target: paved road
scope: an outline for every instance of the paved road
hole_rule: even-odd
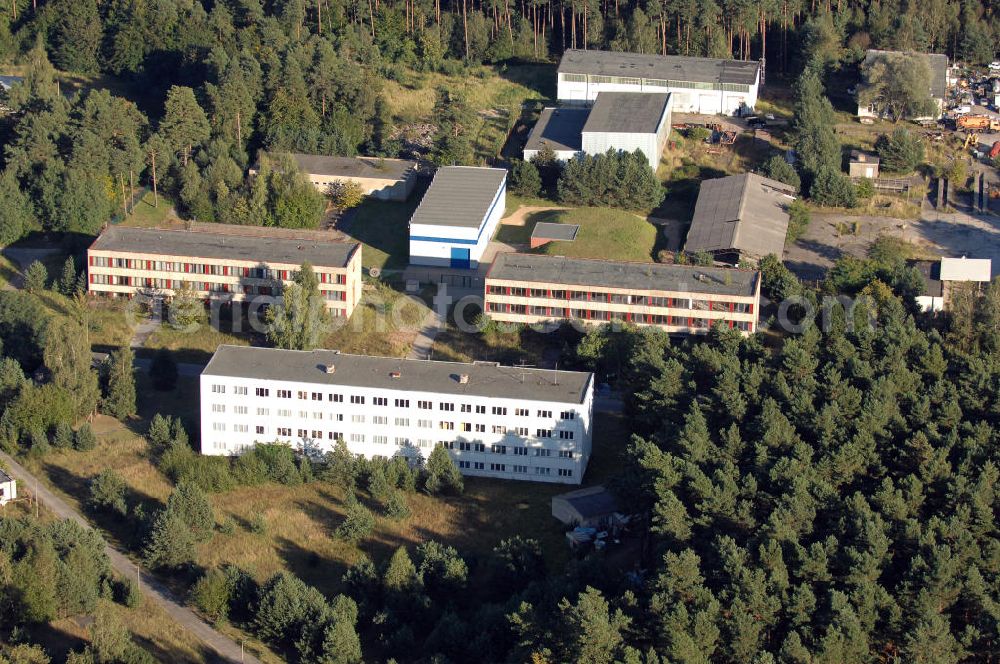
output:
[[[178,601],[169,590],[148,574],[141,573],[141,585],[143,592],[183,628],[195,636],[206,646],[215,652],[226,661],[260,663],[258,659],[247,653],[242,653],[239,644],[218,632]],[[29,489],[37,490],[38,499],[60,518],[73,520],[90,530],[90,524],[77,512],[64,501],[49,490],[24,468],[6,453],[0,452],[0,458],[13,476]],[[106,544],[105,550],[114,569],[122,576],[128,578],[135,578],[136,565],[119,551]]]

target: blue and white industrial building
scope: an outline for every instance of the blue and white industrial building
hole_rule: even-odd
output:
[[[409,231],[410,264],[465,269],[477,269],[505,208],[506,169],[459,166],[441,167],[436,173],[433,181],[410,220]]]

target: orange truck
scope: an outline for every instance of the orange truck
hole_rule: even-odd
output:
[[[959,117],[956,123],[957,129],[987,129],[991,131],[1000,131],[1000,120],[983,115],[967,115]]]

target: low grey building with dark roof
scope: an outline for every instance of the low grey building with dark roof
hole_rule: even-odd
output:
[[[866,78],[871,68],[885,63],[889,60],[914,57],[924,59],[928,66],[930,77],[928,93],[937,106],[937,113],[932,117],[940,117],[944,110],[944,101],[947,97],[947,92],[950,85],[949,78],[949,61],[947,55],[870,49],[866,53],[865,57],[861,64],[862,87],[866,82]],[[857,112],[858,117],[874,117],[878,115],[875,104],[862,104],[859,100]]]
[[[320,290],[328,308],[335,314],[349,317],[361,296],[361,252],[359,242],[331,242],[327,234],[311,231],[193,223],[189,229],[138,228],[114,225],[104,230],[88,249],[88,291],[97,294],[131,297],[140,293],[171,298],[179,288],[189,289],[203,299],[239,302],[250,301],[259,296],[280,296],[281,290],[291,282],[303,263],[309,262],[317,274]]]
[[[546,148],[552,150],[557,160],[566,161],[578,155],[582,150],[582,131],[589,115],[589,108],[544,108],[529,135],[523,151],[524,161],[530,161]]]
[[[624,262],[532,254],[501,253],[497,255],[486,277],[484,311],[491,319],[504,322],[534,324],[567,321],[583,326],[617,322],[656,326],[675,334],[705,333],[714,324],[721,324],[748,334],[755,331],[759,305],[760,279],[757,271],[651,263]]]
[[[463,474],[496,478],[580,484],[591,453],[594,377],[592,373],[503,366],[493,362],[462,363],[342,354],[334,350],[301,351],[222,345],[201,374],[201,453],[217,455],[235,455],[259,443],[280,442],[310,454],[327,452],[342,441],[352,453],[369,457],[403,457],[415,463],[426,459],[437,446],[447,449]]]
[[[618,500],[604,486],[598,485],[554,496],[551,501],[551,512],[553,517],[567,525],[586,527],[601,527],[612,521],[613,515],[619,511]]]
[[[544,109],[525,146],[524,159],[529,160],[545,147],[552,149],[557,159],[566,161],[580,154],[597,155],[611,150],[631,152],[641,150],[654,171],[658,165],[671,128],[671,93],[616,92],[607,91],[598,94],[592,108],[572,108]]]
[[[702,181],[684,248],[688,253],[707,252],[713,254],[718,261],[735,264],[741,259],[756,260],[770,254],[782,256],[789,220],[787,206],[795,199],[796,191],[789,185],[752,173],[736,175]]]
[[[325,193],[331,185],[338,182],[351,181],[358,183],[366,195],[382,200],[403,201],[407,199],[413,190],[418,172],[418,165],[416,161],[363,156],[348,157],[294,153],[289,153],[298,168],[317,189]],[[249,171],[250,176],[255,176],[259,171],[259,164],[255,164]]]
[[[506,169],[460,166],[449,166],[438,169],[430,186],[411,217],[409,225],[410,264],[467,269],[476,269],[505,209]]]
[[[676,112],[731,115],[755,107],[760,87],[761,66],[759,62],[681,56],[673,55],[667,56],[594,50],[570,50],[565,51],[559,66],[557,98],[565,104],[588,104],[594,101],[599,93],[607,91],[653,93],[670,93],[674,96],[672,109]]]

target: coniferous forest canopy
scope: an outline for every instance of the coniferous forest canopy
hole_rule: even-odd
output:
[[[892,244],[877,244],[868,259],[843,258],[817,288],[805,286],[774,260],[763,264],[765,294],[774,299],[862,293],[869,299],[849,317],[837,309],[829,326],[779,340],[715,330],[705,338],[674,342],[656,330],[592,330],[560,362],[618,378],[632,435],[616,442],[622,461],[612,485],[643,539],[637,566],[622,570],[594,554],[552,570],[533,539],[511,538],[479,558],[432,541],[349,569],[337,595],[326,596],[287,573],[260,580],[233,566],[191,571],[192,550],[214,527],[208,493],[225,490],[254,473],[285,484],[318,481],[398,495],[418,482],[405,473],[355,464],[334,454],[316,471],[264,446],[226,476],[193,453],[182,426],[154,420],[149,437],[161,470],[178,485],[163,511],[130,517],[137,551],[149,565],[191,577],[192,600],[204,614],[259,636],[292,662],[510,662],[839,664],[890,661],[932,663],[996,661],[1000,641],[1000,283],[934,321],[918,314],[912,298],[921,281]],[[995,58],[1000,40],[998,0],[672,0],[657,1],[388,0],[14,0],[0,7],[0,63],[20,66],[26,81],[10,90],[0,122],[0,246],[38,230],[91,236],[129,204],[127,190],[154,181],[184,217],[226,223],[296,227],[312,225],[323,203],[281,155],[263,161],[259,178],[244,178],[259,150],[398,156],[403,148],[385,90],[388,80],[410,86],[415,74],[441,73],[452,83],[434,91],[437,133],[425,156],[439,163],[474,163],[475,155],[462,127],[476,111],[465,97],[461,77],[526,62],[554,62],[566,47],[766,59],[768,76],[789,82],[814,63],[798,87],[821,98],[819,76],[856,65],[866,48],[932,51],[979,65]],[[94,448],[90,427],[73,432],[68,424],[95,410],[101,391],[80,329],[45,312],[31,290],[1,293],[0,445],[13,450],[38,447],[50,428],[78,450]],[[130,594],[112,588],[102,556],[82,556],[97,544],[71,528],[6,521],[0,531],[0,641],[28,625],[90,609],[100,597]],[[93,512],[126,517],[122,481],[108,474],[90,487]],[[113,81],[70,96],[58,85],[57,69]],[[371,530],[372,512],[355,503],[336,536],[348,539]],[[421,487],[434,492],[459,484],[445,458]],[[98,647],[93,661],[142,661],[132,650],[104,657]],[[40,387],[25,377],[44,365],[53,379]],[[80,366],[58,364],[62,356],[78,357]]]

